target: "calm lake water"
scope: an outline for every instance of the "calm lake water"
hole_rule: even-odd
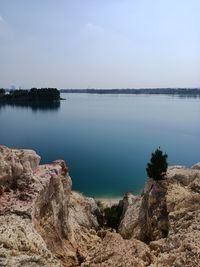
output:
[[[41,107],[20,107],[8,106],[0,107],[0,143],[15,148],[32,148],[42,157],[42,163],[48,163],[56,159],[64,159],[69,168],[73,183],[73,189],[84,193],[89,196],[104,197],[120,196],[129,190],[136,194],[142,190],[146,177],[146,164],[150,157],[151,152],[159,146],[168,154],[170,164],[192,165],[200,160],[200,98],[181,98],[176,96],[152,95],[102,95],[80,94],[62,94],[67,100],[61,101],[60,105]]]

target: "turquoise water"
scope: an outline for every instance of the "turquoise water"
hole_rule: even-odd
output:
[[[61,101],[60,106],[47,107],[26,107],[6,106],[0,107],[0,143],[15,148],[33,148],[42,158],[42,163],[48,163],[56,159],[64,159],[69,168],[73,183],[73,189],[84,193],[89,196],[104,197],[120,196],[129,190],[136,194],[142,190],[146,177],[145,169],[151,153],[159,146],[169,155],[169,164],[191,165],[200,160],[200,98],[181,98],[173,96],[157,95],[102,95],[80,94],[63,94],[67,101]]]

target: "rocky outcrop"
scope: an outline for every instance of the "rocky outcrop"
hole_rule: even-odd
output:
[[[153,179],[149,179],[146,183],[144,187],[143,196],[139,216],[139,221],[141,229],[139,239],[140,239],[147,243],[153,240],[160,239],[167,236],[169,227],[168,222],[168,213],[166,199],[167,185],[167,181],[163,180],[164,181],[154,181]]]
[[[123,209],[119,227],[118,230],[122,237],[126,239],[134,238],[139,239],[141,235],[141,228],[139,224],[139,214],[141,205],[142,197],[140,196],[134,196],[133,194],[129,193],[127,193],[124,197],[122,201],[122,203]]]
[[[141,196],[137,196],[127,193],[120,205],[123,209],[117,234],[114,229],[106,229],[98,223],[102,220],[101,214],[94,199],[85,197],[81,194],[71,190],[72,183],[67,168],[61,159],[45,165],[39,165],[40,158],[33,150],[20,150],[10,149],[4,146],[0,146],[0,266],[33,267],[39,266],[50,267],[73,267],[77,266],[88,267],[108,266],[115,267],[143,267],[147,266],[154,267],[178,266],[200,267],[200,163],[196,164],[191,168],[179,166],[170,167],[164,180],[156,181],[148,178]]]
[[[200,184],[200,171],[185,168],[179,169],[173,168],[168,170],[167,176],[168,180],[166,196],[166,201],[168,216],[168,221],[169,229],[167,237],[150,243],[150,247],[156,258],[156,263],[152,266],[158,266],[162,267],[167,266],[179,266],[196,267],[200,266],[200,194],[196,189]]]
[[[67,230],[68,234],[68,238],[73,245],[74,248],[76,248],[77,255],[79,259],[79,263],[85,259],[88,250],[96,245],[100,240],[96,233],[96,230],[99,230],[99,226],[96,214],[98,213],[98,208],[94,199],[84,197],[83,195],[76,192],[72,192],[70,198],[68,208],[68,225]]]
[[[34,151],[28,150],[16,150],[1,146],[0,149],[0,266],[7,266],[75,266],[79,265],[81,256],[84,252],[88,243],[89,247],[100,239],[94,233],[98,226],[97,218],[93,215],[96,206],[88,199],[77,193],[71,192],[71,178],[69,177],[68,170],[62,160],[55,161],[51,164],[45,165],[39,165],[40,158]]]
[[[160,239],[167,236],[168,232],[168,214],[166,205],[166,201],[167,181],[159,181],[157,182],[150,178],[146,183],[143,191],[142,196],[135,196],[130,193],[124,197],[123,201],[124,211],[125,209],[119,228],[119,232],[124,238],[129,239],[133,237],[142,241],[148,243],[152,240]]]
[[[170,167],[164,180],[156,182],[149,178],[146,183],[142,195],[141,205],[139,208],[130,201],[127,206],[127,200],[125,200],[126,211],[119,227],[119,231],[126,238],[130,239],[135,237],[149,244],[151,250],[151,254],[155,256],[154,261],[150,265],[151,267],[178,266],[196,267],[200,266],[200,191],[200,169],[198,168],[199,164],[195,164],[192,168],[188,168],[179,166]],[[127,222],[131,221],[131,215],[133,223],[128,223],[129,228],[126,233]],[[136,197],[129,195],[129,199],[136,199]]]
[[[89,252],[86,259],[82,264],[81,267],[105,267],[109,266],[120,267],[142,267],[149,266],[153,261],[154,256],[152,256],[149,247],[144,243],[140,241],[135,239],[127,240],[123,239],[120,235],[116,233],[106,232],[104,237],[100,243],[92,249]]]

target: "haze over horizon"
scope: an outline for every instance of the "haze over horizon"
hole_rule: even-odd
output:
[[[46,0],[42,1],[10,0],[0,0],[0,87],[9,87],[13,85],[24,88],[39,87],[80,88],[133,88],[200,87],[200,18],[199,14],[200,8],[200,1],[196,0],[154,0],[150,1],[146,0],[109,0],[61,1]]]

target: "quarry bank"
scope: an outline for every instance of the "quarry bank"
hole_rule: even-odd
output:
[[[56,160],[49,164],[40,165],[40,157],[34,150],[11,149],[5,146],[0,146],[0,266],[33,267],[39,266],[52,267],[57,266],[69,267],[78,266],[105,267],[109,266],[126,267],[139,267],[148,266],[153,267],[178,266],[196,267],[200,266],[200,162],[189,168],[182,166],[172,166],[168,167],[165,179],[157,181],[147,178],[141,195],[134,195],[128,192],[114,207],[112,202],[101,202],[72,190],[72,180],[69,175],[69,171],[63,160]],[[116,223],[112,226],[113,218]]]

